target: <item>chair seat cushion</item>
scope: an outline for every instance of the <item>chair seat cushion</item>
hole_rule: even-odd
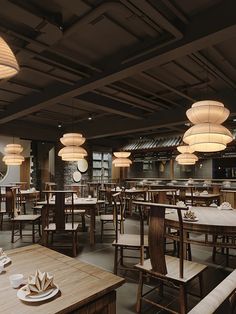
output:
[[[183,282],[187,282],[191,280],[204,270],[208,267],[205,265],[190,261],[184,260],[184,274],[183,278],[179,278],[179,259],[180,258],[167,255],[165,255],[167,269],[167,273],[165,276],[169,279],[176,281]],[[135,266],[139,269],[149,273],[157,277],[158,277],[158,273],[155,273],[152,269],[151,263],[150,259],[146,259],[148,260],[145,260],[143,265],[139,264]]]
[[[114,221],[114,216],[111,214],[102,214],[101,216],[100,214],[100,219],[104,221]],[[122,220],[121,219],[121,215],[118,215],[118,221]],[[123,220],[125,220],[124,217]]]
[[[17,216],[13,218],[12,217],[12,221],[34,221],[38,220],[41,216],[42,215],[19,215]]]
[[[65,231],[74,231],[78,229],[79,225],[79,223],[74,223],[73,229],[72,227],[72,223],[66,223],[65,226]],[[55,223],[51,223],[47,226],[49,227],[45,227],[44,230],[47,231],[55,231],[56,229],[56,225]]]
[[[112,245],[115,246],[123,246],[136,247],[140,247],[140,235],[136,234],[119,234],[118,238],[118,242],[114,241]],[[147,247],[148,247],[148,236],[146,235],[144,235],[144,246]]]

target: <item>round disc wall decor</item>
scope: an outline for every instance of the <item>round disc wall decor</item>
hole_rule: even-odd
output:
[[[88,163],[86,159],[82,159],[78,161],[77,166],[79,171],[82,172],[86,172],[88,169]]]
[[[80,182],[82,176],[80,172],[79,171],[75,171],[73,174],[73,180],[76,182]]]

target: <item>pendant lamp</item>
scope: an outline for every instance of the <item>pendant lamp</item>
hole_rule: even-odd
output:
[[[9,78],[15,75],[19,72],[19,66],[15,57],[12,51],[8,45],[2,37],[0,35],[0,79],[4,79]]]
[[[202,123],[193,126],[185,132],[183,139],[184,142],[190,145],[190,146],[194,151],[205,152],[214,152],[221,151],[225,149],[228,143],[229,143],[233,140],[233,136],[229,130],[223,126],[219,124],[207,123]]]
[[[24,160],[24,158],[21,154],[23,150],[23,147],[19,144],[7,144],[5,148],[4,147],[4,151],[6,154],[3,158],[3,163],[4,161],[6,165],[21,165]]]
[[[86,151],[83,147],[79,147],[85,142],[86,139],[79,133],[65,133],[62,138],[60,138],[61,143],[65,146],[59,151],[58,156],[60,156],[61,157],[63,161],[77,161],[83,159],[88,155]]]
[[[205,152],[215,152],[224,150],[228,144],[233,140],[233,136],[228,129],[221,125],[228,117],[230,112],[227,108],[225,108],[223,103],[215,101],[209,100],[205,100],[194,103],[191,108],[187,110],[186,114],[189,119],[194,125],[189,129],[185,133],[183,137],[183,141],[191,147],[194,151]]]
[[[132,162],[128,157],[132,154],[129,152],[115,152],[113,153],[116,158],[112,162],[115,167],[131,167],[129,166],[133,163]]]
[[[182,146],[178,146],[177,149],[181,154],[180,154],[176,157],[176,161],[181,165],[193,165],[198,161],[198,157],[194,154],[192,153],[194,152],[193,148],[187,145],[180,145]]]

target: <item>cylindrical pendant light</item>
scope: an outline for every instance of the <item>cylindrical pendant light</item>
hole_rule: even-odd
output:
[[[61,143],[65,146],[59,151],[58,156],[60,156],[61,157],[63,161],[77,161],[83,159],[88,155],[86,151],[83,147],[79,147],[85,142],[85,138],[79,133],[65,133],[62,138],[60,138]]]
[[[15,57],[12,51],[8,45],[2,37],[0,35],[0,79],[4,79],[9,78],[15,75],[19,72],[19,66]]]
[[[233,136],[229,130],[223,126],[219,124],[206,123],[202,123],[193,126],[184,133],[183,141],[189,145],[194,151],[205,152],[212,152],[221,151],[225,149],[227,144],[233,140]]]
[[[116,158],[112,162],[115,167],[131,167],[129,166],[133,163],[132,162],[128,157],[132,154],[129,152],[115,152],[113,153]]]
[[[24,160],[24,158],[21,154],[23,150],[23,147],[19,144],[7,144],[5,148],[4,147],[4,151],[6,154],[3,158],[2,160],[4,161],[6,165],[21,165]]]

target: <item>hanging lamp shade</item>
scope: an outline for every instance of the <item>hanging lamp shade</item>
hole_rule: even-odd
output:
[[[19,72],[19,66],[15,57],[12,51],[8,45],[2,37],[0,35],[0,79],[10,78],[11,77],[15,75]]]
[[[58,156],[60,156],[61,157],[63,161],[78,161],[85,158],[87,154],[86,150],[82,147],[79,146],[85,142],[85,138],[79,133],[65,133],[62,138],[60,138],[61,143],[65,146],[58,152]]]
[[[179,154],[176,158],[176,162],[177,160],[178,164],[183,165],[193,165],[198,161],[198,157],[194,154],[190,153],[181,153],[183,154]]]
[[[177,149],[181,154],[188,153],[192,153],[194,152],[193,148],[188,145],[181,145],[177,147]]]
[[[187,110],[186,114],[188,118],[193,124],[206,123],[222,124],[228,117],[230,113],[230,111],[226,108],[225,108],[223,103],[217,101],[209,100],[202,100],[204,101],[199,101],[194,103],[191,108]]]
[[[81,135],[83,134],[77,133],[65,133],[62,138],[60,138],[61,143],[65,146],[79,146],[85,143],[85,138]]]
[[[63,161],[77,161],[83,159],[87,156],[87,153],[85,149],[79,146],[65,146],[58,152],[58,156],[60,156],[61,157]]]
[[[129,152],[115,152],[113,153],[116,158],[112,162],[115,167],[131,167],[129,166],[133,163],[132,162],[128,157],[132,154]]]
[[[7,144],[5,148],[4,147],[4,151],[6,154],[3,158],[3,163],[4,161],[6,165],[21,165],[24,160],[24,158],[21,154],[23,150],[23,147],[19,144]]]
[[[114,159],[112,163],[113,163],[115,167],[131,167],[129,166],[133,163],[132,162],[130,159],[126,158],[117,158],[115,159]]]
[[[207,123],[202,123],[193,126],[184,133],[183,141],[189,145],[194,151],[205,152],[213,152],[220,151],[225,149],[227,144],[233,140],[233,136],[229,130],[223,126],[219,124]]]
[[[129,152],[115,152],[113,153],[115,157],[120,158],[127,158],[132,154]]]

